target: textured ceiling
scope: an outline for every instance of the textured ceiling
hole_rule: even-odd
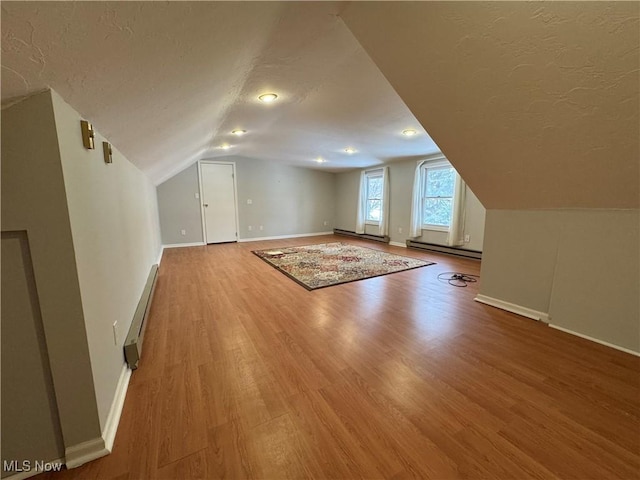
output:
[[[640,175],[639,72],[639,2],[353,2],[340,15],[385,76],[487,208],[519,209],[538,208],[638,208]]]
[[[48,87],[53,88],[154,181],[160,182],[199,159],[232,154],[336,171],[433,153],[439,150],[337,15],[342,4],[329,2],[2,2],[2,99],[5,106],[17,98]],[[269,106],[259,102],[256,96],[269,90],[279,93],[279,99]],[[412,138],[402,137],[401,130],[414,127],[421,134]],[[239,139],[229,132],[238,127],[249,132]],[[343,151],[349,145],[359,151],[351,156]],[[233,146],[227,151],[218,148],[225,142]],[[318,165],[314,160],[320,156],[328,162]]]

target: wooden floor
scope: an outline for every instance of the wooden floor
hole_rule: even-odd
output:
[[[640,359],[473,301],[479,284],[459,289],[437,280],[438,273],[450,271],[479,274],[477,261],[330,236],[165,250],[140,367],[133,373],[112,454],[76,469],[41,477],[95,479],[350,478],[495,478],[640,479]],[[336,239],[437,262],[437,265],[309,292],[252,254],[253,249],[319,243]]]

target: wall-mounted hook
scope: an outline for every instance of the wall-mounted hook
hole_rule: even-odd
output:
[[[107,142],[103,142],[103,147],[104,159],[105,163],[110,164],[112,163],[112,154],[113,154],[112,150],[112,146]]]
[[[81,120],[81,125],[83,144],[86,149],[95,149],[94,142],[94,131],[92,126],[89,122],[85,120]]]

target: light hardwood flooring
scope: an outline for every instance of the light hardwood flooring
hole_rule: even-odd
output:
[[[628,479],[640,479],[640,358],[551,329],[547,326],[473,301],[479,284],[459,289],[436,280],[439,273],[451,271],[480,274],[480,262],[342,237],[319,237],[165,250],[139,369],[133,373],[112,454],[73,470],[41,476],[56,479],[200,479],[371,478]],[[253,249],[328,242],[343,241],[437,262],[436,265],[309,292],[252,254]]]

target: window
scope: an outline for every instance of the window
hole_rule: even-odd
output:
[[[364,234],[367,226],[377,226],[377,235],[386,236],[388,233],[388,222],[389,194],[388,173],[389,167],[385,166],[384,167],[368,170],[361,170],[360,176],[358,195],[356,226],[355,232],[359,234]],[[370,228],[368,234],[374,230]]]
[[[383,189],[383,178],[381,170],[366,173],[366,202],[365,219],[367,223],[379,224],[381,216],[382,199]]]
[[[422,202],[422,220],[423,228],[427,229],[448,231],[451,223],[455,182],[455,171],[449,163],[437,162],[439,163],[425,163],[422,168],[423,193]]]

